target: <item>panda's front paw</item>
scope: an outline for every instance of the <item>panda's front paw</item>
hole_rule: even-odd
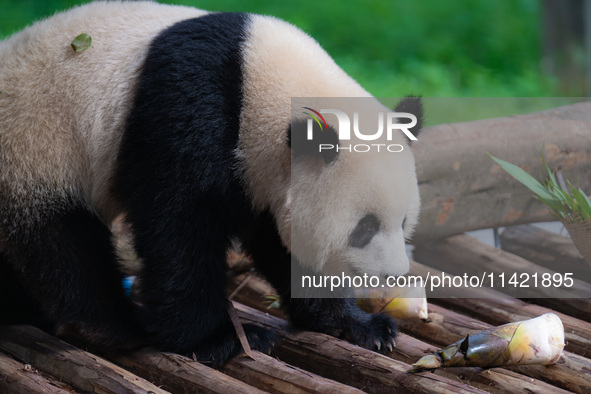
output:
[[[394,339],[397,333],[395,321],[389,316],[382,314],[370,314],[360,310],[354,298],[346,298],[342,299],[336,298],[295,298],[290,300],[287,309],[293,325],[302,329],[325,333],[348,341],[361,347],[386,353],[395,346]]]
[[[345,329],[343,333],[344,339],[359,346],[382,353],[386,353],[393,350],[395,343],[395,339],[397,332],[395,321],[390,317],[384,314],[371,314],[367,316],[367,320],[352,320]]]

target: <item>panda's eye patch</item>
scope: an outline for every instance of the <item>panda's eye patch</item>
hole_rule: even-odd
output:
[[[350,235],[349,240],[349,246],[357,248],[362,248],[368,244],[376,233],[379,232],[380,222],[376,216],[372,214],[368,214],[361,219],[360,220],[355,228]]]

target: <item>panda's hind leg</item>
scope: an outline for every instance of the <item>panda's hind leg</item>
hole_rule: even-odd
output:
[[[51,325],[43,316],[38,304],[31,298],[22,285],[19,277],[9,264],[7,258],[4,253],[0,252],[0,325],[7,324],[31,324],[46,330],[51,330]]]
[[[17,219],[7,225],[7,249],[1,264],[1,269],[18,275],[18,280],[3,297],[19,296],[28,301],[24,305],[28,311],[31,305],[38,311],[42,311],[43,321],[50,322],[56,334],[74,343],[111,348],[129,348],[137,345],[140,337],[134,323],[131,302],[125,297],[121,283],[122,276],[118,271],[117,261],[109,230],[98,218],[85,208],[72,202],[57,201],[48,208],[37,212],[32,219],[25,210],[10,216]],[[25,319],[35,325],[35,319]]]

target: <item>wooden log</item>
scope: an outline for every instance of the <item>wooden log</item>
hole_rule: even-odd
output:
[[[575,278],[591,283],[591,267],[586,263],[581,254],[577,249],[570,238],[559,234],[553,233],[532,225],[521,225],[508,227],[500,234],[500,241],[502,249],[544,267],[549,268],[555,271],[559,270],[562,272],[573,272]]]
[[[399,328],[403,332],[416,337],[429,343],[441,346],[446,346],[469,335],[488,329],[491,325],[477,320],[470,317],[446,310],[443,308],[429,303],[429,322],[410,320],[402,320],[398,321]]]
[[[339,393],[358,393],[358,390],[286,364],[280,361],[255,351],[256,360],[240,356],[233,359],[223,366],[220,372],[188,358],[177,354],[157,352],[146,349],[124,355],[112,355],[108,357],[121,366],[147,379],[156,383],[163,388],[174,393],[191,393],[195,392],[220,393],[257,393],[261,390],[279,393],[309,393],[316,392]]]
[[[536,379],[532,379],[523,375],[498,368],[483,370],[479,368],[460,368],[451,370],[440,369],[434,372],[441,376],[451,379],[459,378],[465,383],[485,391],[504,392],[508,393],[517,391],[537,393],[564,392],[563,390]],[[399,333],[397,340],[397,346],[387,356],[399,361],[409,364],[414,363],[424,355],[435,352],[438,348],[403,333]],[[261,278],[254,276],[236,293],[234,299],[265,313],[270,310],[261,301],[265,294],[269,294],[269,287]],[[230,286],[235,287],[242,283],[245,279],[241,278]],[[278,310],[273,309],[275,317]]]
[[[0,352],[0,393],[22,394],[41,393],[70,394],[74,391],[67,389],[65,384],[45,378],[38,373],[35,369],[30,366],[19,362],[4,353]]]
[[[534,199],[531,192],[505,172],[487,156],[487,152],[518,165],[540,180],[544,172],[540,156],[540,149],[551,168],[560,168],[565,179],[580,183],[583,190],[591,191],[591,139],[588,132],[591,127],[591,103],[587,102],[557,108],[532,114],[441,125],[426,128],[413,145],[422,202],[421,218],[413,239],[416,244],[478,229],[553,220],[549,210],[541,203]]]
[[[572,287],[568,289],[551,287],[542,287],[541,282],[542,275],[546,273],[554,274],[554,272],[522,258],[485,244],[468,235],[457,235],[430,244],[418,246],[414,251],[414,256],[419,262],[447,273],[461,276],[465,274],[474,275],[480,278],[485,271],[487,275],[493,273],[498,280],[498,274],[505,273],[505,287],[501,289],[499,281],[496,290],[500,290],[507,294],[516,295],[520,298],[535,298],[536,303],[586,321],[591,321],[591,303],[587,297],[591,297],[591,285],[574,278]],[[532,278],[536,273],[538,277],[538,288],[534,287],[533,282],[528,282],[529,287],[514,287],[508,283],[514,272],[518,275],[525,274]],[[566,297],[573,297],[566,302]],[[537,298],[540,297],[552,297],[556,298]]]
[[[431,304],[429,316],[431,321],[427,323],[410,319],[399,321],[399,327],[404,332],[410,334],[430,343],[443,347],[462,339],[467,335],[473,334],[491,327],[490,325],[479,321],[467,316],[462,315]],[[562,357],[556,365],[550,366],[537,365],[510,367],[510,370],[544,381],[561,388],[579,393],[589,392],[591,388],[591,375],[584,371],[591,371],[591,360],[569,352],[564,351]]]
[[[587,357],[591,352],[591,323],[583,321],[556,311],[511,297],[487,288],[478,289],[462,289],[457,291],[452,298],[431,298],[429,302],[469,315],[489,324],[496,325],[533,318],[549,312],[557,314],[562,320],[565,330],[566,345],[565,349],[574,353]],[[425,277],[428,271],[438,276],[439,271],[416,262],[411,261],[411,274]]]
[[[288,364],[258,352],[254,352],[257,359],[253,360],[247,357],[238,357],[233,359],[222,368],[223,372],[237,379],[264,390],[275,393],[291,393],[295,394],[314,393],[363,393],[358,389],[342,384]]]
[[[507,367],[509,370],[523,374],[528,376],[546,381],[558,385],[576,393],[585,394],[591,392],[590,373],[591,363],[589,359],[570,353],[566,353],[558,362],[555,366],[548,367],[539,365],[517,366]]]
[[[441,376],[451,379],[460,379],[465,383],[483,390],[498,392],[537,392],[541,393],[556,392],[563,392],[565,391],[542,381],[500,368],[496,368],[484,370],[480,368],[454,368],[452,369],[440,369],[434,372]],[[399,333],[397,340],[397,345],[392,352],[386,355],[396,360],[409,364],[416,362],[421,356],[435,352],[437,348],[425,342],[403,333]],[[265,313],[268,309],[260,301],[269,290],[266,283],[260,278],[255,276],[236,294],[236,298],[251,303],[257,309]],[[414,267],[419,266],[417,262],[412,262]],[[414,323],[418,323],[418,319],[414,319]],[[488,326],[482,325],[483,329]]]
[[[167,392],[145,380],[99,357],[79,349],[67,343],[49,335],[32,326],[0,326],[0,350],[40,370],[65,382],[78,390],[85,392],[128,393],[165,393]]]
[[[173,393],[217,393],[221,394],[258,393],[265,392],[243,382],[186,357],[171,353],[164,353],[145,349],[123,355],[109,355],[108,357],[124,368],[160,386],[164,389]]]
[[[275,348],[273,354],[286,362],[317,374],[363,390],[377,393],[384,392],[441,393],[474,392],[484,392],[456,381],[432,374],[423,374],[415,375],[407,374],[410,366],[382,355],[359,347],[327,335],[309,332],[294,332],[289,329],[285,321],[243,305],[234,303],[242,320],[246,322],[256,324],[274,330],[280,338],[280,342]]]

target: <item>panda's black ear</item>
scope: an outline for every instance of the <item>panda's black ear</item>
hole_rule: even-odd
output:
[[[408,129],[416,138],[423,127],[424,116],[422,100],[420,96],[407,96],[399,102],[396,106],[394,110],[396,112],[403,112],[410,113],[416,116],[417,120],[417,124],[413,127]],[[410,142],[412,143],[412,139]]]
[[[338,156],[338,136],[335,130],[328,126],[328,130],[322,130],[313,124],[313,139],[308,141],[307,121],[303,119],[301,120],[293,120],[289,126],[287,132],[287,141],[292,153],[292,159],[303,157],[317,158],[322,158],[325,164],[329,164],[335,160]]]

